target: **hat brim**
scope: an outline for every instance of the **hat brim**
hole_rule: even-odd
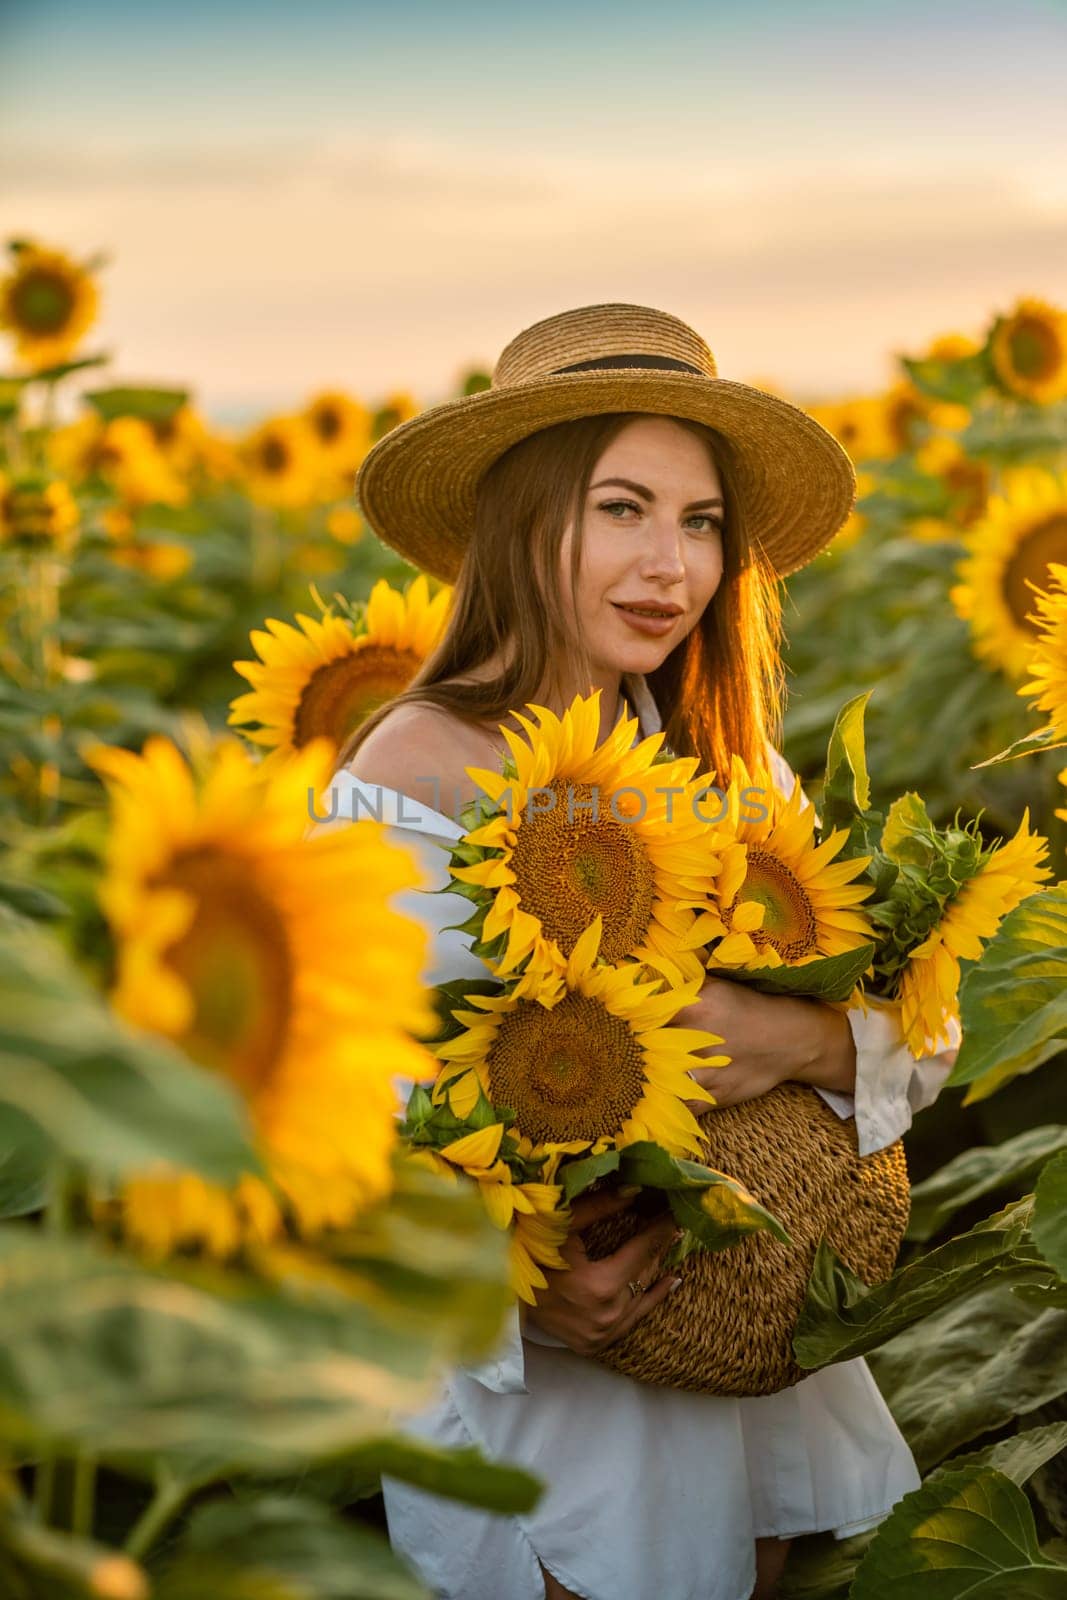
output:
[[[718,378],[643,369],[612,369],[594,373],[558,374],[510,388],[487,390],[434,406],[389,432],[368,453],[357,476],[356,493],[361,512],[378,537],[411,564],[444,581],[454,582],[473,526],[478,483],[494,461],[519,440],[560,422],[613,412],[645,412],[690,419],[718,430],[731,442],[749,530],[780,576],[801,568],[828,544],[850,514],[856,495],[855,472],[846,451],[829,432],[797,406],[748,385]]]

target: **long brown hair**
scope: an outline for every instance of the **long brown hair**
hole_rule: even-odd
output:
[[[553,687],[560,662],[568,661],[571,681],[592,682],[584,641],[564,626],[559,555],[566,525],[574,516],[570,579],[574,589],[581,561],[583,508],[592,474],[607,446],[639,413],[610,413],[560,423],[534,433],[505,452],[486,473],[478,489],[472,535],[456,583],[451,614],[441,641],[406,690],[379,708],[349,737],[337,761],[343,767],[391,708],[412,702],[436,706],[472,724],[496,723]],[[647,679],[665,729],[667,746],[678,756],[698,756],[702,768],[727,781],[731,753],[740,754],[749,766],[767,760],[767,746],[779,744],[784,678],[780,657],[781,605],[776,575],[747,526],[746,509],[736,491],[731,443],[710,427],[682,418],[671,418],[703,441],[724,485],[724,577],[697,626]],[[496,655],[503,661],[499,671],[484,681],[457,682]]]

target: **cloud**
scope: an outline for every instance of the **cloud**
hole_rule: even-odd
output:
[[[573,158],[539,148],[343,133],[307,138],[142,148],[97,135],[76,150],[41,143],[8,152],[7,214],[15,227],[82,250],[108,249],[105,335],[121,352],[124,371],[195,382],[208,403],[293,403],[321,381],[343,381],[371,394],[405,383],[430,398],[443,396],[466,361],[488,361],[520,327],[565,306],[619,298],[661,305],[692,321],[710,340],[725,373],[762,372],[813,389],[884,381],[888,349],[915,346],[940,327],[981,325],[992,309],[1027,291],[1067,300],[1067,194],[1044,167],[934,165],[927,151],[912,169],[902,157],[877,163],[841,152],[823,165],[791,164],[787,152],[651,160],[638,149]]]

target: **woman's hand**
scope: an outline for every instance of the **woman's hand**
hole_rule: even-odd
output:
[[[709,1030],[725,1040],[720,1052],[731,1055],[729,1065],[696,1070],[690,1076],[714,1095],[717,1107],[734,1104],[764,1094],[783,1081],[800,1081],[851,1094],[855,1085],[855,1046],[845,1013],[817,1000],[801,997],[764,994],[743,983],[709,976],[696,1002],[680,1011],[675,1020],[678,1025]],[[711,1109],[705,1102],[689,1101],[688,1106],[697,1116]]]
[[[595,1261],[588,1259],[579,1233],[595,1221],[621,1211],[631,1203],[631,1197],[615,1192],[577,1198],[572,1207],[571,1230],[560,1252],[569,1263],[568,1270],[546,1270],[547,1287],[538,1293],[536,1307],[525,1308],[524,1319],[559,1339],[577,1354],[592,1355],[629,1333],[638,1320],[652,1310],[680,1280],[671,1272],[660,1275],[660,1262],[680,1233],[672,1215],[652,1222],[612,1254]],[[642,1292],[635,1295],[628,1285],[640,1285]]]

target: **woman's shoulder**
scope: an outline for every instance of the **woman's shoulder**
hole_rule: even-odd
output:
[[[365,783],[395,790],[427,804],[434,804],[433,797],[467,786],[466,766],[483,765],[493,759],[492,746],[486,734],[446,709],[422,702],[407,702],[390,709],[357,750],[345,770]]]
[[[784,755],[772,745],[768,744],[768,761],[772,777],[780,791],[788,799],[791,795],[796,782],[796,775]]]

